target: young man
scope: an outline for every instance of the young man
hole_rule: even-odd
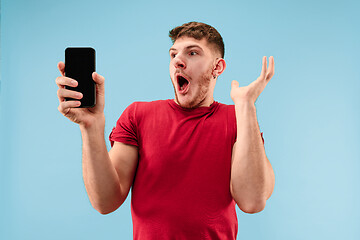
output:
[[[234,105],[226,105],[214,101],[213,94],[217,78],[226,68],[224,57],[224,45],[220,34],[211,26],[196,22],[191,22],[169,31],[173,44],[170,50],[170,76],[175,90],[175,99],[133,103],[124,111],[110,135],[112,149],[107,153],[104,136],[104,78],[97,73],[93,73],[93,78],[97,85],[97,103],[95,107],[86,109],[78,108],[80,101],[64,101],[65,96],[81,100],[82,95],[64,88],[64,86],[77,86],[76,80],[64,77],[64,63],[60,62],[58,67],[62,75],[56,79],[60,104],[58,108],[61,113],[80,126],[83,143],[83,177],[90,201],[94,208],[103,214],[115,211],[125,200],[132,186],[131,209],[132,213],[134,239],[236,239],[237,231],[237,222],[235,203],[246,213],[255,213],[263,210],[267,199],[271,196],[274,186],[274,172],[265,154],[263,143],[256,117],[255,101],[274,74],[274,61],[271,56],[268,70],[265,56],[260,77],[248,86],[241,88],[236,80],[232,82],[231,95]]]

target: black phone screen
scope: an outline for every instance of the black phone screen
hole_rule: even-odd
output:
[[[92,78],[92,73],[95,72],[95,51],[93,48],[83,47],[70,47],[65,49],[65,76],[74,79],[78,82],[78,87],[72,87],[66,86],[66,89],[74,90],[83,94],[83,98],[80,99],[81,103],[80,108],[93,107],[96,103],[96,87],[95,83]],[[71,98],[65,98],[65,101],[76,100]]]

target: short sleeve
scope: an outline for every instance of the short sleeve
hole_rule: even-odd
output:
[[[111,133],[110,134],[109,139],[111,144],[111,148],[113,146],[115,141],[118,142],[122,142],[122,143],[131,145],[138,146],[137,129],[136,121],[135,118],[136,108],[136,104],[134,103],[127,107],[118,120],[116,124],[116,127],[113,128]]]

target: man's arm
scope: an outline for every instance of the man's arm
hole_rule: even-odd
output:
[[[266,201],[271,195],[273,191],[275,182],[274,172],[270,163],[266,156],[264,146],[261,137],[256,115],[255,101],[263,90],[274,74],[274,59],[270,57],[269,69],[267,69],[266,57],[264,57],[262,71],[260,77],[248,86],[244,87],[240,87],[237,81],[232,82],[231,96],[235,104],[235,108],[237,129],[237,140],[233,147],[232,160],[230,190],[235,201],[241,210],[248,213],[254,213],[262,211],[265,207]]]
[[[56,78],[56,84],[59,86],[57,94],[59,99],[58,111],[73,122],[79,124],[82,136],[83,146],[83,177],[86,189],[91,203],[96,210],[103,214],[106,214],[116,210],[125,200],[132,184],[138,160],[138,151],[136,147],[120,143],[116,143],[108,154],[106,147],[104,135],[104,128],[105,124],[104,109],[105,102],[104,91],[104,77],[94,72],[92,76],[96,84],[96,96],[97,102],[95,106],[91,108],[76,108],[80,105],[80,101],[65,101],[66,96],[76,99],[82,99],[82,94],[65,88],[65,86],[76,87],[78,83],[75,79],[72,79],[65,76],[65,64],[59,61],[58,68],[62,76]]]
[[[137,147],[116,142],[108,154],[106,147],[104,136],[104,130],[102,126],[94,126],[88,128],[80,127],[81,129],[83,144],[83,177],[86,189],[91,203],[94,208],[102,214],[108,214],[120,207],[127,197],[133,181],[137,165],[138,157],[138,151]]]
[[[256,110],[254,104],[244,103],[235,105],[237,128],[237,140],[233,147],[231,175],[231,183],[230,187],[231,193],[235,201],[241,210],[248,213],[254,213],[262,211],[264,209],[266,201],[271,195],[274,188],[275,180],[274,172],[270,163],[266,156],[264,147],[256,117]]]

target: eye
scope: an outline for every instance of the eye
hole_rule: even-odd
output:
[[[197,52],[193,51],[192,52],[191,50],[190,55],[195,56],[193,55],[197,55]]]
[[[172,58],[176,57],[176,54],[175,53],[171,53],[170,56]]]

